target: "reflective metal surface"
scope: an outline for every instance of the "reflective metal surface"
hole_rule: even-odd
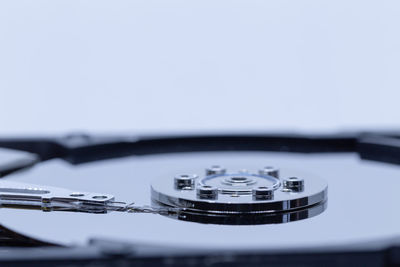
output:
[[[88,192],[76,192],[61,188],[55,187],[31,185],[24,183],[18,183],[5,180],[0,181],[0,207],[5,207],[23,209],[23,208],[34,209],[38,209],[49,212],[50,211],[71,211],[97,213],[105,213],[109,211],[117,210],[125,207],[123,206],[114,205],[114,196],[108,194]]]
[[[181,220],[193,220],[198,222],[240,224],[287,222],[291,219],[277,219],[283,217],[304,219],[308,216],[287,216],[286,212],[298,212],[302,209],[310,208],[327,201],[327,183],[322,179],[308,175],[304,178],[290,177],[286,178],[282,184],[277,177],[268,175],[266,171],[256,174],[249,171],[243,171],[236,173],[224,172],[219,174],[211,173],[208,169],[205,176],[200,177],[196,174],[183,174],[170,178],[164,175],[152,183],[152,200],[157,204],[181,208],[185,210],[186,215],[178,216]],[[177,180],[191,181],[184,186],[176,187]],[[277,175],[275,168],[271,173]],[[315,211],[308,214],[317,215]],[[321,208],[317,210],[324,211]]]
[[[13,150],[4,148],[0,148],[0,177],[1,177],[15,171],[26,169],[32,166],[40,161],[40,158],[35,154],[27,152]]]
[[[298,209],[293,209],[282,212],[273,212],[269,213],[265,212],[261,213],[235,213],[231,214],[227,213],[217,213],[205,212],[189,209],[182,209],[178,212],[172,212],[166,213],[158,212],[158,214],[164,215],[174,219],[185,221],[208,224],[231,225],[254,225],[279,224],[298,221],[311,218],[320,214],[326,210],[328,202],[324,201],[313,205]],[[167,207],[154,200],[153,207],[157,207],[163,211]]]
[[[384,186],[398,184],[400,175],[400,167],[381,163],[360,161],[356,156],[349,154],[332,155],[328,154],[310,155],[282,153],[213,152],[211,153],[188,153],[145,156],[94,162],[86,165],[72,166],[62,161],[56,160],[45,162],[26,172],[13,174],[5,178],[9,181],[22,182],[68,188],[86,192],[105,192],[115,196],[116,200],[135,201],[138,206],[150,204],[149,187],[152,181],[161,177],[172,180],[175,174],[196,173],[203,175],[205,166],[211,166],[216,163],[223,165],[228,170],[238,170],[245,167],[254,174],[261,166],[270,165],[280,167],[280,183],[287,177],[322,177],[329,185],[329,206],[324,212],[311,218],[282,224],[250,225],[228,225],[206,224],[177,220],[149,213],[128,213],[112,212],[105,214],[77,213],[73,212],[45,212],[30,210],[0,209],[0,224],[13,230],[41,240],[63,244],[86,244],[90,238],[103,238],[149,244],[170,245],[195,248],[282,249],[348,245],[359,242],[366,243],[378,239],[400,237],[400,215],[396,212],[400,197],[397,186]],[[369,196],[367,192],[374,192],[373,197]],[[307,179],[304,187],[307,191]]]

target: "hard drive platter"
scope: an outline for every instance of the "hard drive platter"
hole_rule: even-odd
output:
[[[59,157],[43,161],[31,168],[6,175],[0,182],[2,205],[0,211],[1,225],[11,231],[39,242],[66,247],[85,247],[92,240],[100,239],[126,243],[194,251],[220,251],[231,250],[245,252],[257,251],[302,252],[334,251],[339,249],[344,253],[356,250],[375,250],[398,244],[400,217],[397,211],[397,205],[400,201],[398,190],[400,171],[397,165],[371,161],[361,160],[356,153],[323,153],[311,154],[270,151],[196,151],[142,155],[135,155],[88,162],[84,164],[72,165]],[[22,185],[40,195],[42,191],[63,190],[71,197],[91,196],[94,200],[86,205],[97,204],[98,196],[113,200],[102,213],[91,210],[68,210],[65,205],[57,209],[45,203],[45,197],[41,197],[39,208],[13,208],[10,195],[17,195],[20,202],[23,191],[10,191],[9,187],[18,188]],[[33,201],[24,197],[23,201]]]

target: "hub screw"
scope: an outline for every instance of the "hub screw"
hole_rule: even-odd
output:
[[[252,195],[254,200],[269,200],[273,198],[273,194],[274,192],[272,188],[264,186],[262,186],[252,189]]]
[[[198,188],[197,189],[197,196],[202,199],[216,199],[218,196],[218,190],[217,188],[212,186],[205,185]]]
[[[175,176],[174,180],[175,188],[180,189],[193,189],[195,184],[195,179],[199,178],[198,177],[197,175],[193,174],[183,174]]]
[[[279,178],[279,169],[271,166],[267,166],[263,168],[264,169],[259,170],[259,175],[264,176],[272,176],[278,178]]]
[[[211,166],[212,167],[206,169],[206,176],[215,175],[222,175],[226,173],[226,169],[221,166],[217,165],[215,165]]]
[[[290,177],[283,180],[283,186],[285,189],[289,189],[293,191],[297,191],[297,192],[305,190],[304,189],[304,179],[303,179],[296,177]]]

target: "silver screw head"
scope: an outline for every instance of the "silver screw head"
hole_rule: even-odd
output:
[[[197,196],[202,199],[216,199],[218,196],[218,189],[215,187],[207,185],[205,185],[198,188],[197,189]]]
[[[272,176],[278,178],[279,178],[279,169],[271,166],[267,166],[263,168],[264,169],[259,170],[259,175],[264,176]]]
[[[193,189],[195,184],[195,180],[199,177],[197,175],[193,174],[182,174],[174,177],[174,184],[177,189]]]
[[[252,195],[254,200],[268,200],[273,199],[273,194],[274,192],[272,188],[264,186],[260,186],[252,189]]]
[[[296,177],[290,177],[283,180],[283,186],[285,189],[289,189],[295,191],[303,191],[304,189],[304,179],[303,179]]]
[[[212,167],[206,169],[206,176],[215,175],[222,175],[226,173],[226,169],[219,165],[215,165],[211,166]]]

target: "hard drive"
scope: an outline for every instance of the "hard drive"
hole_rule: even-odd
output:
[[[357,132],[325,135],[263,134],[235,134],[98,137],[79,134],[58,138],[1,139],[0,190],[0,211],[1,237],[0,262],[5,264],[36,265],[88,265],[92,264],[194,266],[283,266],[322,266],[352,265],[367,266],[392,266],[400,264],[399,240],[400,232],[400,216],[398,212],[400,178],[400,142],[396,133]]]

